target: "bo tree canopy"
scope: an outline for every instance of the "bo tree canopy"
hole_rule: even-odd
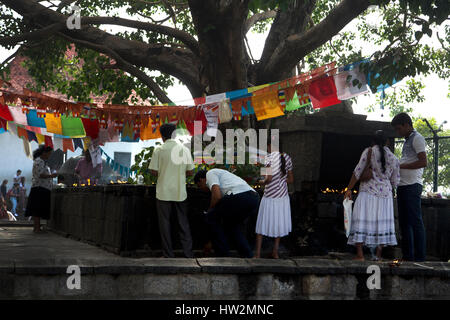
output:
[[[449,0],[172,0],[73,0],[51,1],[25,0],[0,0],[0,46],[10,49],[20,45],[16,53],[27,57],[26,66],[35,81],[35,89],[55,89],[71,98],[82,101],[88,100],[90,95],[108,95],[113,103],[124,102],[134,90],[140,98],[170,102],[165,91],[176,79],[186,86],[194,97],[222,92],[285,79],[299,72],[336,60],[339,65],[369,58],[374,62],[366,67],[381,74],[376,81],[387,83],[409,76],[434,72],[444,78],[448,78],[449,46],[449,28],[445,28],[444,34],[435,34],[436,27],[442,28],[449,15]],[[247,39],[248,32],[263,32],[269,30],[260,59],[255,61]],[[71,6],[76,4],[81,10],[81,29],[70,30],[65,24],[72,12]],[[438,37],[440,46],[430,46],[425,40],[432,36]],[[344,27],[356,19],[355,30],[343,31]],[[378,17],[376,23],[366,23],[365,19],[374,14]],[[0,65],[0,71],[7,71],[7,64],[14,54]],[[372,52],[363,52],[363,43],[373,48]],[[76,55],[66,55],[74,43]]]

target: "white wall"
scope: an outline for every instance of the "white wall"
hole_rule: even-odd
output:
[[[8,189],[12,187],[13,183],[13,179],[18,169],[22,170],[22,174],[26,179],[26,184],[25,184],[28,194],[31,187],[32,169],[33,161],[26,156],[25,153],[22,140],[8,132],[0,134],[0,184],[4,179],[8,179]],[[31,148],[33,152],[38,146],[38,145],[34,140],[31,144]]]

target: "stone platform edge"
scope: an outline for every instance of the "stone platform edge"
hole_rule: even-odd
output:
[[[281,274],[300,275],[305,274],[325,275],[368,274],[367,269],[369,265],[378,265],[382,275],[414,276],[437,277],[450,280],[450,263],[444,262],[421,262],[416,264],[412,262],[404,262],[398,267],[389,265],[390,261],[382,262],[321,259],[315,258],[298,258],[278,260],[268,259],[213,258],[186,259],[182,258],[151,258],[127,259],[123,258],[111,259],[32,259],[12,261],[1,257],[0,262],[0,274],[54,275],[67,274],[68,266],[75,265],[80,267],[81,274],[145,274],[149,273],[158,274],[196,274],[200,273],[215,274]]]

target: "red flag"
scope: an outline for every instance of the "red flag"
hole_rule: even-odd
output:
[[[98,138],[99,132],[99,122],[97,119],[93,120],[95,119],[82,118],[83,125],[86,133],[86,136],[91,137],[92,140],[94,140]]]
[[[26,131],[23,127],[17,126],[17,133],[19,138],[23,138],[27,139],[28,142],[28,138],[27,129]]]
[[[194,104],[197,105],[205,104],[206,100],[206,98],[204,97],[197,97],[199,98],[194,98]]]
[[[4,131],[7,131],[7,121],[1,118],[0,119],[0,129],[4,129]]]
[[[13,118],[11,114],[7,105],[1,104],[0,105],[0,117],[7,121],[13,121]]]
[[[45,146],[53,148],[54,147],[53,144],[52,138],[49,136],[45,136]]]
[[[337,97],[337,92],[333,77],[327,77],[316,80],[312,82],[309,88],[309,93],[312,104],[315,109],[322,108],[342,103]]]
[[[201,112],[199,112],[195,120],[193,121],[186,121],[186,127],[189,132],[191,136],[194,136],[195,121],[201,121],[202,123],[202,134],[204,133],[207,127],[207,119],[202,109]]]
[[[76,151],[74,149],[73,140],[68,138],[63,138],[63,151],[66,152],[67,150],[71,150],[72,152]]]

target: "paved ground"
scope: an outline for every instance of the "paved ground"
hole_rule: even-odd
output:
[[[35,234],[30,227],[4,227],[0,226],[0,259],[22,260],[37,259],[102,259],[111,258],[116,259],[118,256],[94,246],[67,238],[62,237],[50,232],[43,234]]]
[[[35,260],[51,262],[67,260],[89,261],[94,260],[112,261],[116,262],[121,261],[127,263],[135,263],[143,259],[122,257],[90,244],[63,237],[52,232],[48,232],[41,234],[36,234],[32,232],[32,228],[30,224],[26,223],[19,224],[15,223],[12,227],[7,224],[0,224],[0,260],[21,261],[26,261]],[[309,259],[346,261],[351,262],[353,255],[349,253],[331,253],[327,256],[313,257],[290,257],[290,259]],[[367,255],[365,261],[370,262],[370,255]],[[430,258],[429,261],[437,260]],[[275,263],[273,259],[271,263]]]

